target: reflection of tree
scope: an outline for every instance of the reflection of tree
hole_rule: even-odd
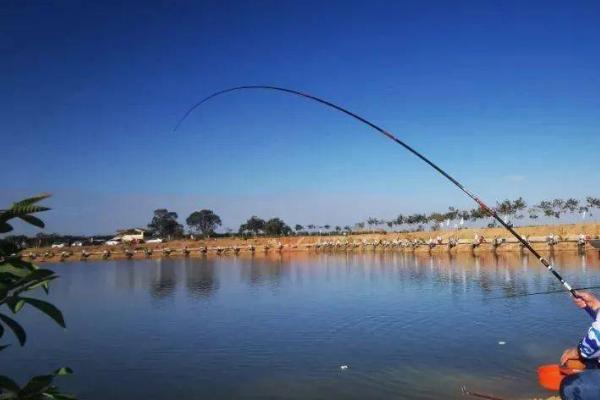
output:
[[[251,258],[246,265],[243,266],[242,270],[242,279],[252,286],[259,285],[270,285],[275,287],[279,286],[282,278],[286,273],[286,265],[290,265],[284,262],[280,256],[277,257]]]
[[[164,298],[173,296],[176,286],[176,275],[173,260],[158,260],[158,263],[156,267],[154,279],[152,280],[150,289],[151,291],[151,295],[156,298]]]
[[[202,259],[200,260],[186,260],[185,265],[186,288],[188,294],[194,297],[210,297],[218,290],[220,286],[216,271],[214,259]]]

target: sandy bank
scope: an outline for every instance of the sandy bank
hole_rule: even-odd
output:
[[[233,237],[201,240],[176,240],[158,244],[131,244],[73,247],[59,249],[43,248],[33,248],[24,250],[23,255],[39,262],[53,261],[163,257],[170,256],[228,256],[245,254],[260,255],[279,253],[340,251],[397,251],[427,254],[448,253],[523,252],[523,246],[503,228],[482,228],[457,230],[402,233],[393,232],[383,233],[366,233],[346,235],[271,237],[262,237],[246,239]],[[527,239],[535,249],[543,253],[566,251],[597,251],[591,247],[586,240],[600,237],[600,224],[596,223],[582,224],[554,225],[516,228],[517,232]]]

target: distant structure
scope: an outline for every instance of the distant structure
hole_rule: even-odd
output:
[[[130,229],[125,229],[117,231],[117,236],[113,239],[119,239],[123,242],[142,242],[146,239],[148,235],[148,231],[144,229],[138,228],[128,228]]]

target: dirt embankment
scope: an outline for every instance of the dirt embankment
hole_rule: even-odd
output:
[[[90,259],[112,259],[178,256],[196,257],[200,256],[250,254],[259,255],[279,252],[334,251],[400,251],[420,253],[457,252],[516,252],[523,251],[523,246],[503,228],[473,228],[469,229],[402,233],[395,232],[342,235],[308,236],[241,238],[217,238],[201,240],[178,240],[157,244],[129,244],[92,246],[61,248],[34,248],[23,250],[25,256],[37,261],[60,261]],[[561,251],[593,251],[587,240],[600,238],[600,223],[555,225],[520,227],[516,228],[517,232],[529,241],[534,248],[540,252]]]

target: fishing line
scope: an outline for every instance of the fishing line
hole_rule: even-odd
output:
[[[558,293],[562,293],[565,291],[562,289],[558,290],[539,292],[527,293],[523,294],[519,294],[503,296],[493,297],[487,298],[484,300],[491,300],[506,299],[524,297],[537,295],[554,294]],[[592,286],[588,287],[574,288],[575,291],[587,290],[596,289],[600,289],[600,286]]]
[[[250,90],[268,90],[282,92],[298,96],[312,100],[341,112],[365,124],[400,145],[434,169],[457,187],[470,198],[476,202],[483,211],[492,217],[506,229],[546,267],[553,275],[573,297],[577,297],[576,291],[563,278],[554,268],[550,262],[543,257],[531,246],[529,242],[522,237],[513,229],[512,224],[507,223],[497,214],[495,210],[489,207],[477,196],[468,190],[459,182],[445,171],[412,147],[391,133],[359,115],[333,103],[313,95],[290,89],[281,87],[265,85],[246,85],[225,89],[214,93],[206,97],[195,104],[183,115],[174,128],[175,133],[188,116],[197,108],[206,102],[218,96],[235,91]],[[592,318],[595,319],[595,313],[587,307],[585,309]]]

